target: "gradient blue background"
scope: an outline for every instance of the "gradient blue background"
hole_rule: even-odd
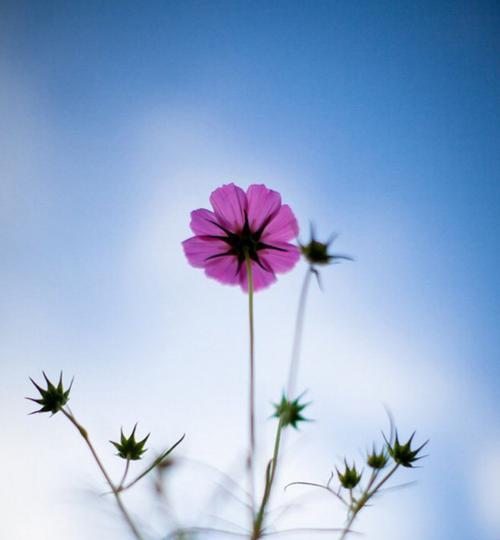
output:
[[[305,240],[310,219],[322,237],[339,230],[338,250],[355,255],[356,263],[324,270],[325,293],[312,292],[304,348],[303,385],[311,390],[318,424],[303,431],[311,452],[318,451],[314,465],[307,457],[290,472],[292,479],[317,472],[316,481],[328,476],[333,460],[367,445],[385,422],[381,401],[391,405],[405,435],[417,427],[419,436],[432,438],[425,467],[417,472],[418,486],[381,500],[379,522],[359,521],[368,538],[493,539],[500,536],[499,317],[500,151],[500,11],[497,2],[5,2],[0,4],[0,141],[1,298],[0,331],[1,418],[7,438],[0,451],[10,476],[1,499],[7,518],[0,521],[1,538],[40,538],[112,538],[114,521],[73,494],[95,474],[91,464],[74,475],[75,464],[89,460],[64,422],[24,416],[31,409],[19,399],[30,392],[25,378],[45,370],[77,375],[76,390],[89,396],[80,406],[105,443],[122,423],[129,426],[137,419],[168,441],[192,429],[190,454],[214,462],[235,459],[236,448],[218,447],[202,413],[211,403],[213,424],[244,449],[245,365],[229,353],[238,348],[245,359],[245,308],[242,294],[208,281],[185,263],[178,243],[188,236],[188,211],[207,204],[210,191],[224,182],[264,183],[279,190],[296,211]],[[257,297],[262,316],[260,324],[261,421],[269,415],[267,403],[281,391],[302,268]],[[284,357],[276,367],[262,364],[269,350]],[[88,504],[101,521],[86,518]],[[226,403],[239,403],[229,414]],[[69,450],[61,453],[57,437]]]

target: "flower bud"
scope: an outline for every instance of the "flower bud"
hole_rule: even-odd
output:
[[[61,372],[59,381],[56,387],[50,380],[49,380],[44,372],[42,372],[47,385],[47,389],[44,389],[37,384],[33,379],[29,378],[39,392],[41,396],[39,399],[31,398],[25,398],[43,406],[40,409],[29,414],[49,412],[53,415],[60,411],[69,400],[69,395],[73,382],[72,380],[69,387],[66,391],[63,386],[62,377],[62,372]]]
[[[284,394],[283,395],[280,403],[274,404],[275,410],[273,417],[281,419],[282,427],[292,426],[293,428],[298,429],[297,424],[304,421],[310,421],[303,417],[301,413],[310,403],[301,404],[300,401],[302,395],[292,401],[288,400]]]
[[[367,458],[367,462],[368,466],[375,470],[380,470],[384,468],[387,464],[389,457],[384,448],[379,452],[376,451],[375,445],[373,445],[372,451],[368,454]]]
[[[118,456],[127,460],[139,460],[146,451],[144,447],[150,435],[149,433],[142,441],[135,441],[135,433],[137,425],[136,423],[129,437],[125,437],[122,429],[121,432],[120,442],[109,441],[118,451]]]
[[[347,489],[352,489],[357,486],[361,479],[362,473],[361,474],[357,472],[354,462],[352,468],[349,467],[346,460],[344,460],[345,466],[344,474],[337,469],[337,474],[340,482],[342,486]]]
[[[318,265],[324,265],[337,263],[341,260],[352,260],[350,256],[332,254],[328,252],[330,245],[334,240],[336,236],[332,236],[327,242],[321,242],[315,239],[314,228],[311,225],[311,238],[308,244],[299,244],[302,254],[311,266]]]
[[[405,444],[401,444],[398,439],[397,430],[395,436],[395,442],[391,445],[386,439],[388,453],[397,464],[409,468],[413,467],[413,463],[426,456],[417,456],[422,449],[429,441],[424,442],[421,446],[414,450],[411,447],[415,432],[411,436]]]

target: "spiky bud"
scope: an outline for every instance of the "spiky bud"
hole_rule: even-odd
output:
[[[386,438],[387,450],[394,462],[404,467],[413,468],[413,463],[426,456],[418,456],[419,452],[424,448],[429,441],[425,441],[421,446],[414,450],[411,447],[412,441],[416,432],[415,431],[404,445],[399,442],[397,430],[395,436],[395,440],[392,445]]]
[[[345,468],[344,472],[342,474],[337,468],[337,474],[340,482],[343,487],[347,489],[352,489],[357,486],[361,479],[362,473],[361,474],[357,471],[354,462],[352,467],[349,467],[346,460],[344,460]]]
[[[123,429],[121,432],[120,442],[109,441],[118,451],[118,456],[127,460],[139,460],[146,451],[144,447],[150,435],[150,434],[140,441],[136,441],[135,434],[137,425],[136,423],[129,437],[126,437],[123,433]]]
[[[26,398],[42,406],[39,410],[34,411],[30,414],[49,412],[53,415],[60,411],[68,401],[70,392],[74,380],[72,380],[68,389],[64,390],[62,379],[62,371],[60,374],[60,378],[56,387],[48,378],[44,372],[42,372],[47,386],[46,390],[40,386],[30,377],[30,380],[39,392],[41,396],[40,398]]]
[[[320,265],[326,265],[336,263],[342,260],[352,260],[350,256],[333,254],[329,253],[330,244],[335,240],[335,234],[327,242],[321,242],[315,239],[314,229],[311,224],[311,240],[306,244],[299,244],[302,254],[311,266]]]
[[[283,393],[282,400],[278,403],[273,404],[275,411],[273,417],[280,419],[283,427],[291,426],[296,429],[298,429],[297,424],[300,422],[309,421],[309,419],[304,418],[301,413],[310,403],[300,403],[302,395],[294,400],[289,401]]]
[[[384,448],[379,452],[376,451],[375,445],[373,445],[372,450],[367,457],[367,462],[368,466],[375,470],[381,470],[387,465],[389,457],[385,449]]]

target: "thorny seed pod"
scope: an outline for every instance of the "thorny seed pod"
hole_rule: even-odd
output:
[[[64,390],[62,379],[62,372],[61,372],[59,381],[56,387],[51,381],[50,381],[44,372],[42,372],[47,385],[46,390],[39,386],[33,379],[29,378],[40,393],[41,397],[37,399],[33,398],[26,398],[42,406],[39,410],[35,411],[29,414],[49,412],[53,415],[60,411],[68,401],[70,392],[74,380],[72,380],[68,389]]]

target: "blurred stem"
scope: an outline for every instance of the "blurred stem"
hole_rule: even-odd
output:
[[[393,468],[372,488],[371,487],[375,481],[377,474],[373,473],[367,486],[359,498],[352,503],[350,510],[350,516],[346,525],[342,532],[339,540],[344,540],[349,532],[359,512],[365,507],[368,502],[394,473],[398,469],[399,465],[395,464]]]
[[[76,428],[84,440],[111,490],[116,500],[118,506],[125,520],[136,540],[144,540],[124,505],[121,499],[118,489],[114,484],[105,468],[96,451],[88,436],[87,430],[76,420],[72,413],[62,408],[61,411]]]
[[[254,521],[253,531],[252,533],[251,540],[258,540],[262,535],[266,508],[270,497],[277,467],[280,446],[281,436],[283,428],[283,424],[280,417],[276,433],[273,454],[273,455],[266,469],[266,478],[264,492],[260,506]]]
[[[294,395],[297,376],[300,353],[300,349],[303,331],[303,327],[306,303],[307,296],[312,272],[310,266],[309,266],[306,273],[301,290],[295,326],[294,339],[293,343],[291,360],[290,364],[288,381],[287,394],[288,399],[292,399]]]
[[[248,253],[246,253],[245,258],[247,274],[248,290],[249,326],[249,346],[250,350],[249,355],[249,446],[247,463],[249,474],[249,484],[251,498],[252,518],[253,518],[255,507],[255,485],[254,470],[255,448],[255,373],[254,350],[254,288],[251,261]]]

